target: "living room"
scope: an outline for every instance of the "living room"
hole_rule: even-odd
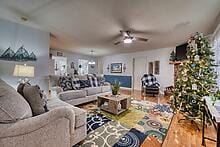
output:
[[[117,1],[113,0],[105,1],[96,0],[92,1],[80,1],[72,0],[60,1],[50,0],[44,1],[16,0],[2,0],[0,4],[0,147],[78,147],[121,146],[140,147],[201,146],[220,146],[220,92],[219,88],[220,82],[219,69],[220,41],[220,0],[166,1],[155,1],[147,0],[135,1],[127,0]]]

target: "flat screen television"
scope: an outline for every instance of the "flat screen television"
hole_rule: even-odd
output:
[[[187,59],[187,55],[186,57],[187,51],[187,47],[188,43],[185,43],[176,47],[176,57],[177,61],[181,61],[182,60]]]

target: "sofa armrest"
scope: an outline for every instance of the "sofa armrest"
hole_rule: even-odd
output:
[[[59,119],[68,119],[69,121],[69,126],[71,135],[74,131],[75,121],[75,113],[72,108],[68,107],[61,107],[51,110],[50,111],[40,115],[15,122],[16,123],[6,124],[0,124],[0,138],[10,137],[22,135],[30,133],[46,126],[55,121]]]
[[[51,88],[51,90],[56,92],[56,94],[58,94],[64,91],[63,90],[62,88],[58,86],[55,86]]]
[[[111,85],[109,82],[104,82],[104,86],[106,86]]]

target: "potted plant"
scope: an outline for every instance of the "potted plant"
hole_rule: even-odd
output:
[[[120,86],[120,82],[115,80],[113,84],[112,85],[112,95],[116,95],[119,94]]]

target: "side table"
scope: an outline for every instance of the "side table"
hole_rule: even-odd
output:
[[[216,147],[220,147],[220,112],[215,108],[217,107],[213,106],[213,102],[210,97],[206,97],[208,96],[204,97],[204,101],[203,116],[203,120],[202,124],[203,122],[202,133],[202,145],[206,146],[205,145],[205,139],[216,142]],[[207,115],[211,120],[212,123],[215,128],[217,133],[216,140],[206,137],[205,136],[205,121]]]

